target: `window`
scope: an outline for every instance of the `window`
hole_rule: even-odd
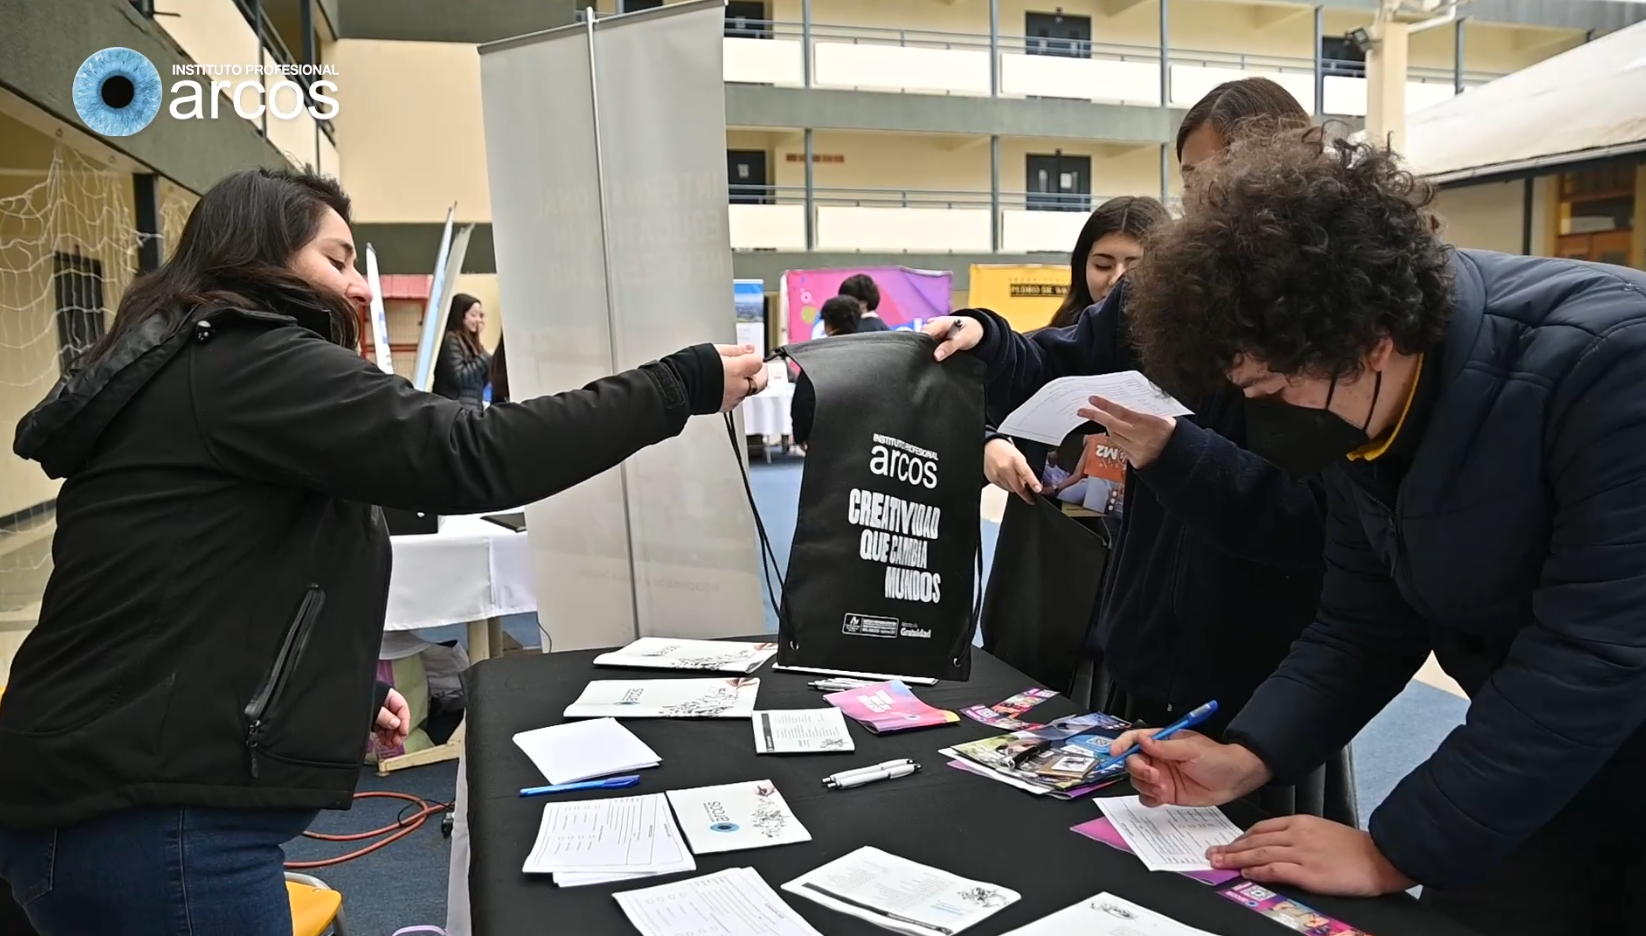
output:
[[[1025,53],[1033,55],[1047,55],[1084,58],[1090,56],[1092,33],[1092,19],[1088,16],[1068,15],[1060,12],[1051,14],[1028,11],[1025,15]]]
[[[1350,77],[1365,77],[1365,53],[1346,36],[1323,36],[1321,40],[1320,55],[1323,73]]]
[[[726,5],[725,14],[724,36],[736,38],[772,39],[771,23],[767,18],[764,0],[731,0]]]
[[[54,287],[56,302],[56,320],[59,342],[58,356],[61,372],[66,373],[73,360],[93,346],[106,332],[106,315],[103,303],[103,274],[101,260],[58,252],[54,254]]]
[[[770,204],[772,199],[767,180],[767,153],[763,150],[739,150],[727,149],[728,167],[729,199],[731,204]]]
[[[1612,165],[1589,171],[1561,174],[1559,184],[1559,226],[1556,253],[1561,257],[1628,266],[1633,239],[1636,166],[1632,164]]]
[[[664,5],[664,0],[621,0],[619,7],[621,13],[631,13],[658,8]]]
[[[1090,209],[1091,177],[1091,160],[1089,156],[1072,156],[1056,151],[1052,154],[1027,154],[1026,159],[1026,207],[1030,210],[1085,211]]]

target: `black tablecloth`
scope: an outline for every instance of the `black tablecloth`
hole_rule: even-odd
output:
[[[576,797],[621,796],[770,778],[813,838],[812,842],[696,857],[699,874],[740,866],[754,867],[773,888],[866,844],[909,859],[1018,891],[1023,899],[965,932],[982,936],[1004,933],[1105,890],[1221,936],[1279,936],[1285,929],[1180,874],[1147,872],[1136,858],[1068,830],[1101,814],[1090,800],[1056,802],[950,768],[938,749],[999,732],[964,718],[959,724],[875,737],[848,719],[857,750],[851,754],[785,756],[756,754],[748,719],[629,720],[623,722],[663,758],[638,787]],[[656,678],[660,671],[595,668],[592,651],[513,656],[478,663],[466,676],[471,910],[475,936],[633,934],[612,893],[690,878],[693,872],[607,885],[557,888],[546,875],[525,875],[521,869],[535,839],[545,799],[518,797],[518,790],[545,782],[511,738],[515,733],[562,722],[561,713],[591,679]],[[1305,903],[1376,936],[1473,936],[1404,895],[1374,900],[1333,899],[1299,894]],[[951,710],[996,702],[1033,685],[1026,677],[978,650],[969,682],[914,688],[920,699]],[[805,685],[816,676],[774,672],[769,665],[760,670],[759,709],[822,707],[824,694]],[[819,781],[828,774],[907,755],[924,768],[913,776],[831,793]],[[886,931],[785,892],[784,899],[826,936],[883,935]],[[1060,696],[1032,710],[1037,720],[1075,713],[1070,703]],[[1246,826],[1261,816],[1231,805],[1230,818]]]

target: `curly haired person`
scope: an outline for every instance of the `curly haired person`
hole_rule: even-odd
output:
[[[1260,822],[1232,845],[1211,850],[1212,864],[1256,880],[1332,894],[1376,895],[1423,885],[1422,899],[1485,935],[1638,932],[1646,903],[1637,882],[1646,817],[1646,457],[1646,274],[1621,267],[1451,248],[1442,240],[1429,186],[1406,171],[1391,153],[1307,131],[1244,137],[1219,162],[1199,168],[1183,221],[1161,235],[1134,272],[1132,323],[1146,372],[1179,392],[1235,385],[1246,397],[1248,447],[1298,476],[1324,471],[1328,495],[1326,572],[1317,619],[1224,733],[1224,744],[1194,733],[1144,745],[1129,765],[1134,783],[1149,803],[1216,804],[1312,768],[1348,741],[1404,687],[1431,652],[1471,698],[1466,721],[1396,787],[1361,830],[1306,816]]]

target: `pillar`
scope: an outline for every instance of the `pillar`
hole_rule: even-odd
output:
[[[1397,151],[1403,150],[1406,97],[1409,27],[1406,23],[1384,22],[1374,28],[1374,45],[1367,55],[1367,140],[1381,146],[1387,146]]]

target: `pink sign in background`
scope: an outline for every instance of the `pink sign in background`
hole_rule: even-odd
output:
[[[851,276],[862,272],[874,279],[882,298],[876,312],[891,329],[918,329],[931,319],[948,314],[951,310],[952,272],[920,271],[902,267],[868,267],[819,270],[788,271],[784,274],[787,308],[788,343],[797,343],[823,335],[819,311],[824,302],[838,294],[841,282]]]

